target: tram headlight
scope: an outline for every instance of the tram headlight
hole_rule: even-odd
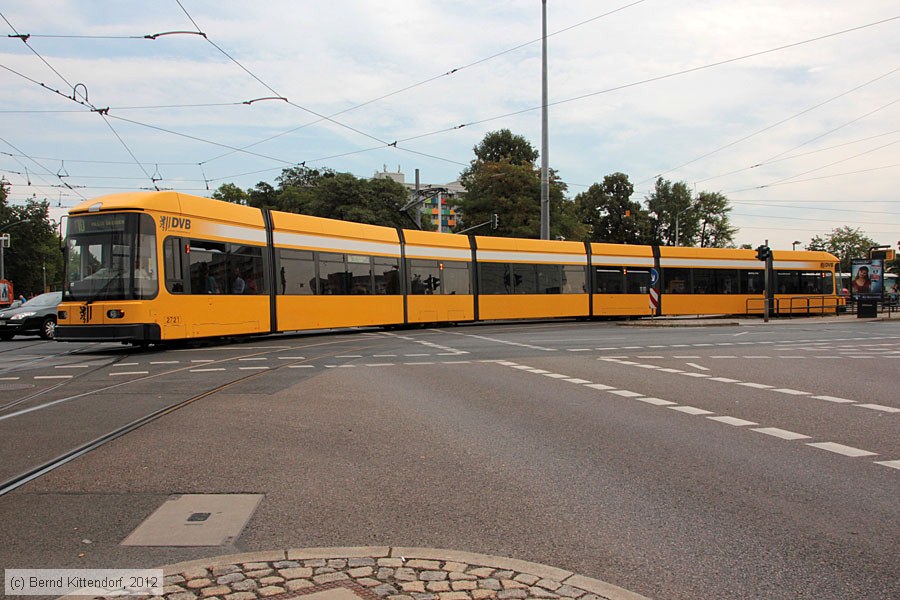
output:
[[[107,312],[107,317],[111,319],[122,319],[125,315],[124,311],[117,309],[112,309]]]

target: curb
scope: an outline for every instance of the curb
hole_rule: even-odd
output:
[[[603,581],[583,576],[561,568],[505,557],[433,548],[373,546],[369,547],[333,547],[303,548],[235,554],[189,561],[163,566],[166,586],[162,598],[169,600],[213,599],[226,600],[251,600],[270,597],[274,600],[341,587],[356,591],[359,596],[395,600],[650,600],[643,596]]]

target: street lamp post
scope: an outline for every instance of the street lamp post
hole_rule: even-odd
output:
[[[793,242],[792,243],[792,251],[796,249],[796,246],[802,243],[801,241],[795,241]]]
[[[679,224],[680,220],[680,215],[685,212],[696,207],[693,203],[684,209],[675,214],[675,220],[676,229],[675,246],[679,246],[680,234]]]
[[[546,8],[547,0],[542,0],[542,120],[541,175],[541,213],[540,240],[550,240],[550,213],[549,190],[549,149],[548,126],[548,101],[547,62],[547,12]]]

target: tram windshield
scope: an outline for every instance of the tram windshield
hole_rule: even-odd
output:
[[[63,300],[80,301],[144,299],[154,297],[158,291],[158,271],[154,222],[149,215],[133,213],[76,216],[69,219],[67,231],[66,283]]]

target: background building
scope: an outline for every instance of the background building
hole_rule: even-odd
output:
[[[396,172],[389,172],[385,164],[383,171],[374,173],[373,178],[382,178],[391,179],[404,185],[409,191],[410,205],[417,205],[423,219],[429,219],[437,231],[450,232],[456,227],[460,216],[457,211],[456,199],[465,191],[458,181],[439,184],[418,182],[418,188],[415,182],[407,182],[404,175],[399,166]]]

